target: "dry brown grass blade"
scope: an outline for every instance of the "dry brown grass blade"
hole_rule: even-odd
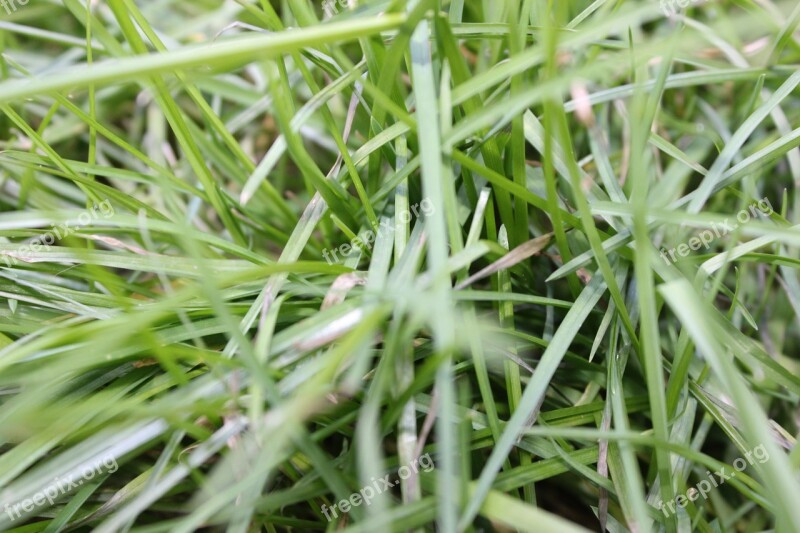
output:
[[[486,267],[457,285],[456,290],[464,289],[476,281],[482,279],[502,270],[508,269],[528,258],[538,254],[547,247],[553,235],[551,232],[526,242],[511,250],[505,255],[490,265]]]

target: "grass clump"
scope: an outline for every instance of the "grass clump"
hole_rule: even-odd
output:
[[[249,1],[5,1],[0,39],[0,529],[16,531],[580,531],[799,531],[800,525],[797,436],[800,390],[798,238],[800,9],[789,1],[713,0],[677,8],[651,1]]]

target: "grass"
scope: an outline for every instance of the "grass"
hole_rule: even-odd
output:
[[[425,531],[796,532],[800,527],[799,352],[800,73],[800,8],[785,0],[708,0],[666,17],[657,1],[365,0],[321,3],[310,0],[92,1],[8,0],[0,18],[0,529],[20,532],[95,531]],[[695,236],[736,220],[742,212],[752,215],[701,247]],[[770,209],[748,210],[765,199]]]

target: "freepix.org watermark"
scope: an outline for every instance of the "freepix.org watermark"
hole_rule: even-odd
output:
[[[707,0],[660,0],[660,6],[666,17],[667,16],[674,16],[680,9],[684,9],[691,5],[700,4],[707,2]]]
[[[322,5],[323,9],[328,16],[332,16],[340,11],[337,6],[337,3],[341,9],[346,9],[348,4],[348,0],[323,0]]]
[[[690,251],[696,251],[702,246],[707,250],[712,242],[716,239],[720,238],[736,230],[739,226],[747,223],[753,218],[757,218],[759,213],[768,217],[774,212],[769,200],[766,197],[758,202],[752,204],[746,209],[741,210],[736,216],[737,223],[731,223],[730,219],[726,219],[720,224],[712,223],[712,229],[707,229],[700,232],[696,236],[689,239],[688,243],[684,243],[668,250],[664,247],[659,254],[668,265],[676,261],[676,252],[681,257],[685,257],[689,255]]]
[[[356,507],[364,503],[368,506],[372,503],[372,499],[377,495],[389,490],[400,483],[400,479],[394,482],[390,481],[390,473],[381,478],[372,478],[372,485],[367,485],[357,492],[352,493],[348,499],[344,499],[336,503],[331,507],[322,504],[321,511],[329,522],[338,516],[338,512],[345,514],[349,512],[352,507]],[[431,472],[435,467],[430,455],[426,453],[418,458],[411,461],[410,465],[404,465],[399,468],[397,472],[401,480],[408,479],[413,473],[417,473],[419,467],[425,472]]]
[[[357,251],[365,247],[369,249],[379,236],[394,232],[395,229],[390,220],[383,220],[381,224],[372,229],[365,232],[351,240],[350,243],[346,243],[332,250],[325,249],[321,252],[329,265],[341,261],[339,254],[344,258]],[[425,198],[420,203],[411,205],[409,211],[402,211],[397,214],[397,219],[403,223],[408,223],[411,219],[411,211],[418,219],[420,216],[420,211],[427,217],[431,216],[435,211],[433,203],[429,198]]]
[[[109,200],[106,199],[98,205],[92,207],[83,212],[73,221],[68,221],[53,227],[29,243],[12,252],[10,251],[2,253],[2,259],[7,266],[16,265],[19,260],[25,261],[29,260],[28,252],[37,252],[43,249],[48,250],[52,244],[73,234],[79,227],[89,225],[92,221],[97,219],[101,216],[107,219],[114,215],[115,211]]]
[[[684,494],[679,495],[673,500],[666,502],[658,502],[657,506],[667,517],[671,513],[676,513],[676,505],[682,508],[686,507],[689,501],[695,502],[701,495],[704,500],[707,500],[709,492],[714,488],[718,487],[734,477],[748,466],[754,464],[753,457],[761,464],[769,460],[769,455],[763,444],[762,444],[745,453],[746,460],[741,457],[737,458],[733,463],[734,470],[727,472],[725,466],[713,474],[709,471],[705,471],[708,479],[702,479],[695,487],[691,488]]]
[[[61,496],[77,489],[85,483],[106,472],[113,473],[119,469],[115,458],[109,456],[84,467],[79,475],[74,474],[64,478],[56,477],[50,485],[32,496],[13,505],[6,503],[4,509],[7,515],[13,520],[20,518],[23,512],[27,513],[32,511],[37,507],[47,503],[52,506]]]
[[[0,4],[5,10],[9,16],[17,10],[17,5],[24,6],[28,4],[30,0],[0,0]]]

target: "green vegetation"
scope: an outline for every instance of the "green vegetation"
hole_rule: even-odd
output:
[[[706,532],[800,531],[800,275],[800,33],[800,6],[787,0],[630,1],[620,0],[62,0],[4,0],[0,10],[0,529],[24,532],[355,531]]]

